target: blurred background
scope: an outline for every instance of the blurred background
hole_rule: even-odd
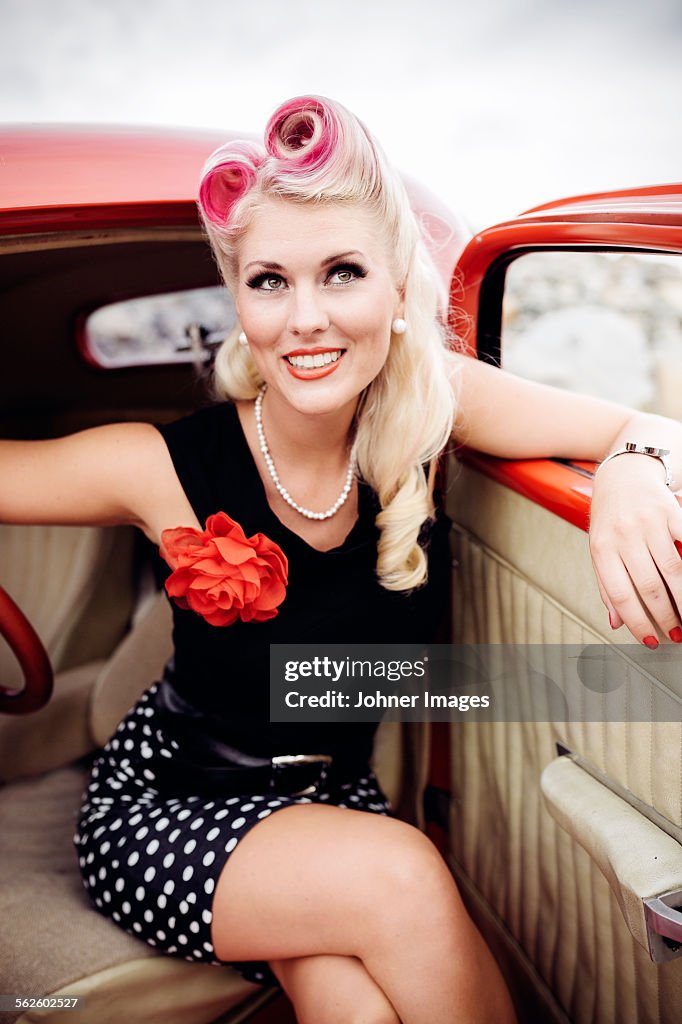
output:
[[[445,0],[153,0],[0,0],[0,121],[103,122],[165,124],[261,130],[272,109],[284,98],[308,91],[339,98],[367,122],[399,166],[432,187],[477,229],[544,201],[580,192],[681,179],[682,2],[669,0]]]

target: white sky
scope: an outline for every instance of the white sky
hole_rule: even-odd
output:
[[[259,131],[280,100],[309,91],[337,97],[363,118],[401,168],[418,176],[478,227],[494,222],[548,199],[606,188],[682,179],[682,3],[678,0],[391,0],[39,0],[0,0],[0,121],[76,121],[194,125]]]

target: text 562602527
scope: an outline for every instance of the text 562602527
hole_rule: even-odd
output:
[[[71,996],[67,995],[51,996],[41,996],[10,994],[0,994],[0,1011],[6,1011],[20,1009],[44,1009],[83,1010],[85,1001],[83,996]]]

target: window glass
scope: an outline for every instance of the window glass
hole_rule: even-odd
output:
[[[505,285],[502,333],[502,366],[511,372],[546,383],[611,399],[639,409],[682,419],[682,263],[679,256],[655,254],[590,252],[544,251],[522,255],[508,267]]]
[[[203,363],[209,361],[212,353],[234,326],[236,317],[232,298],[225,288],[216,286],[169,293],[145,296],[102,306],[87,317],[83,338],[86,354],[91,361],[104,368],[191,362]]]

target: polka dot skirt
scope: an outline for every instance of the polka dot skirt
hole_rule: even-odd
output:
[[[177,742],[166,737],[151,698],[160,684],[155,683],[130,711],[91,768],[91,780],[86,791],[74,840],[84,884],[95,907],[129,933],[161,951],[190,960],[218,964],[211,940],[212,896],[224,863],[246,833],[261,820],[281,808],[296,804],[320,802],[388,815],[389,805],[369,767],[364,777],[331,788],[327,786],[308,797],[256,793],[229,797],[175,796],[149,766],[153,759],[172,758]],[[249,981],[270,985],[278,983],[266,963],[239,962],[231,964]]]

